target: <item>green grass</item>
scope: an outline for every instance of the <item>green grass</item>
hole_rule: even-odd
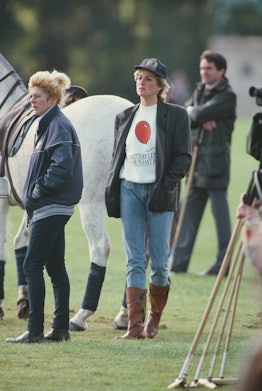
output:
[[[190,266],[189,273],[172,277],[170,296],[162,318],[160,331],[154,340],[115,340],[114,337],[122,333],[112,329],[113,320],[120,307],[124,285],[125,259],[122,243],[120,221],[115,219],[107,219],[112,249],[98,309],[95,315],[90,318],[88,331],[81,333],[71,333],[71,343],[24,345],[9,344],[5,342],[6,337],[17,336],[26,330],[26,322],[16,317],[16,302],[17,294],[15,261],[12,246],[12,241],[18,227],[22,212],[19,208],[11,208],[7,240],[8,252],[8,262],[6,266],[6,298],[4,303],[5,317],[0,323],[0,361],[1,389],[5,391],[36,391],[132,391],[155,391],[164,390],[178,376],[189,351],[215,282],[215,277],[201,278],[195,276],[195,272],[206,269],[213,263],[216,250],[216,236],[212,216],[208,205],[200,229]],[[235,320],[224,377],[234,377],[238,376],[250,348],[257,337],[261,324],[258,314],[261,308],[259,285],[255,271],[247,260],[242,278]],[[69,222],[67,229],[66,256],[71,285],[70,307],[73,315],[78,310],[81,304],[89,268],[89,258],[87,242],[82,231],[78,211]],[[250,118],[237,120],[233,136],[231,180],[229,190],[229,198],[233,228],[236,223],[235,213],[241,193],[246,190],[253,170],[258,168],[258,162],[245,153],[245,138],[250,125]],[[193,378],[217,307],[216,302],[188,371],[187,381],[190,383]],[[46,284],[45,331],[49,331],[52,322],[53,300],[50,282],[46,277]],[[201,372],[202,378],[207,376],[217,335],[216,331]],[[218,377],[224,345],[223,341],[214,374]],[[223,386],[228,391],[234,390],[232,386]],[[217,329],[221,330],[220,322]]]

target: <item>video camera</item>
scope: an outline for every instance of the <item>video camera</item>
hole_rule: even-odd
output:
[[[262,177],[262,112],[258,112],[253,116],[252,123],[247,136],[246,143],[246,152],[260,162],[259,165],[259,169],[253,171],[252,176],[247,193],[246,192],[245,203],[250,205],[255,197],[261,199]],[[258,106],[262,106],[262,88],[257,88],[252,86],[249,90],[249,95],[256,98],[256,103]]]
[[[246,145],[246,152],[256,159],[260,161],[260,168],[262,168],[262,112],[259,112],[254,115],[250,129],[247,136]],[[262,106],[262,88],[250,87],[249,92],[250,97],[256,97],[256,103],[258,106]]]
[[[258,106],[262,106],[262,88],[257,88],[253,86],[252,85],[249,89],[249,95],[252,97],[256,97],[256,103]]]

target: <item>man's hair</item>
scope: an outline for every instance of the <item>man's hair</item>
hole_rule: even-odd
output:
[[[218,53],[210,50],[206,50],[201,54],[200,59],[201,60],[205,59],[206,60],[209,62],[213,62],[218,70],[224,69],[225,70],[224,74],[226,72],[227,66],[227,62],[225,58],[225,57]]]

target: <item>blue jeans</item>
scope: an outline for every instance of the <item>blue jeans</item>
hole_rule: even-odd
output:
[[[42,332],[44,328],[44,312],[45,290],[45,283],[43,273],[45,267],[51,279],[55,302],[55,306],[54,319],[52,327],[64,329],[68,330],[69,324],[69,298],[70,288],[69,281],[65,265],[64,255],[65,251],[65,242],[64,227],[71,216],[55,215],[39,220],[32,224],[28,249],[26,255],[24,263],[24,271],[28,287],[30,312],[28,322],[28,330]]]
[[[139,184],[123,180],[121,182],[120,201],[121,219],[124,245],[127,261],[126,277],[127,287],[134,287],[142,289],[146,289],[146,257],[145,236],[147,231],[148,250],[150,257],[150,282],[157,286],[164,286],[168,285],[168,265],[169,243],[174,212],[167,212],[157,213],[149,211],[148,206],[150,199],[153,184]]]

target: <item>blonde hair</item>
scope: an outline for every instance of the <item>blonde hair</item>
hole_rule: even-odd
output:
[[[42,89],[49,97],[54,97],[57,99],[57,103],[62,105],[65,98],[67,94],[66,90],[70,87],[71,81],[69,77],[64,73],[53,70],[52,72],[46,71],[39,71],[34,74],[30,77],[28,85],[29,91],[34,87],[38,87]]]
[[[159,76],[153,72],[151,72],[155,75],[158,84],[161,89],[158,94],[158,98],[163,101],[166,101],[167,95],[170,88],[170,86],[166,79],[164,79]],[[138,68],[134,73],[134,78],[136,82],[138,75],[140,71]]]

